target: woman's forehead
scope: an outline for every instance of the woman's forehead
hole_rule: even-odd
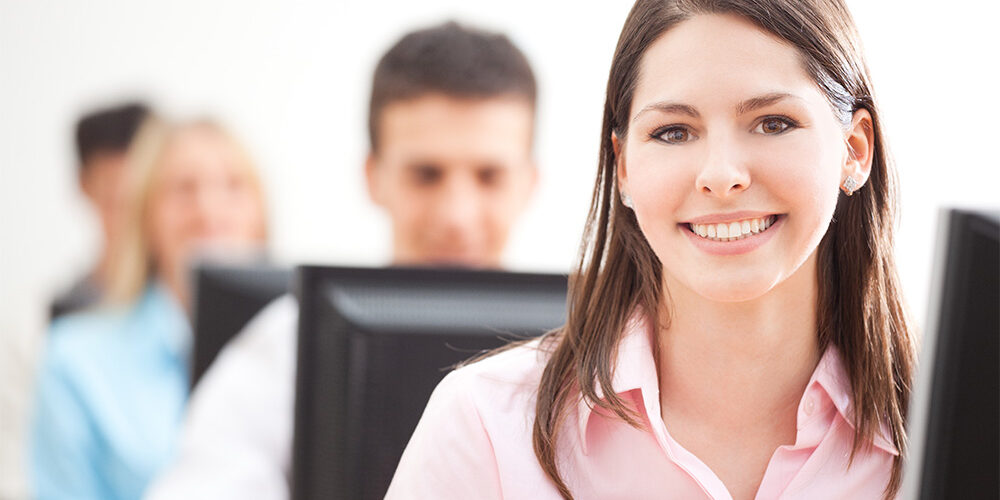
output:
[[[655,102],[681,102],[697,108],[720,106],[730,109],[749,98],[772,93],[787,93],[809,101],[823,102],[823,96],[805,69],[799,52],[796,48],[761,29],[746,19],[733,15],[708,14],[695,16],[672,27],[649,46],[641,58],[635,94],[633,98],[631,116]]]

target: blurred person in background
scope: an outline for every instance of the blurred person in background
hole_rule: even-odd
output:
[[[370,152],[365,167],[370,198],[388,214],[393,228],[393,263],[405,265],[443,265],[497,269],[512,226],[527,204],[538,180],[533,148],[537,82],[526,58],[504,35],[448,23],[404,35],[380,60],[374,74],[369,111]],[[222,352],[196,388],[183,429],[176,462],[153,484],[147,499],[283,499],[289,496],[298,310],[294,297],[284,296],[265,308]]]
[[[153,119],[146,121],[128,153],[130,182],[122,233],[115,246],[108,291],[111,303],[103,308],[64,316],[52,324],[48,343],[40,367],[36,405],[32,423],[29,456],[32,487],[39,499],[135,499],[141,496],[149,481],[170,458],[188,394],[188,356],[192,337],[186,310],[188,303],[187,266],[193,255],[204,250],[231,251],[264,246],[267,235],[266,207],[262,187],[254,166],[239,143],[221,126],[207,119],[174,124]]]
[[[121,219],[125,196],[126,172],[126,153],[132,140],[144,119],[151,114],[146,104],[132,102],[88,112],[76,123],[75,142],[78,158],[78,179],[81,190],[96,212],[101,228],[101,250],[95,268],[52,302],[50,309],[50,318],[55,318],[64,314],[96,305],[103,297],[108,283],[112,259],[111,252],[121,232]]]

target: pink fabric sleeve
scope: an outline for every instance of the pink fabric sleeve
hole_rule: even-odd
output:
[[[390,500],[403,499],[502,499],[502,495],[496,457],[490,436],[487,432],[475,403],[477,377],[472,373],[461,369],[446,376],[435,389],[403,454],[385,498]]]

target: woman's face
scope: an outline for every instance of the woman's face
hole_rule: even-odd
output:
[[[198,251],[245,251],[262,246],[265,236],[265,218],[263,201],[238,153],[226,137],[207,127],[192,127],[178,132],[167,144],[151,195],[147,223],[152,253],[161,277],[171,282],[182,279],[189,259]]]
[[[701,15],[678,24],[652,44],[642,58],[625,141],[614,140],[619,153],[618,173],[621,190],[631,196],[640,227],[663,266],[665,279],[714,301],[744,301],[760,297],[797,271],[812,256],[831,221],[842,180],[851,173],[861,185],[866,175],[854,152],[849,154],[850,129],[838,122],[827,99],[806,72],[797,50],[739,17],[724,15]],[[870,148],[859,143],[865,155]]]

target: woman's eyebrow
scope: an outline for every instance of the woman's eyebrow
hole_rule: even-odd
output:
[[[797,96],[784,92],[773,92],[747,99],[739,103],[735,109],[737,115],[742,115],[758,109],[775,103],[788,98],[801,99]]]
[[[635,122],[640,116],[648,111],[654,110],[666,113],[672,113],[688,115],[694,118],[698,118],[701,116],[694,107],[681,103],[666,101],[662,101],[660,102],[652,103],[646,106],[636,114],[632,121]]]
[[[785,92],[771,92],[747,99],[739,103],[735,108],[737,115],[741,115],[775,103],[788,98],[797,99],[802,99],[795,95]],[[659,111],[665,113],[672,113],[688,115],[693,118],[700,118],[700,115],[696,109],[689,105],[672,101],[660,101],[645,106],[636,114],[632,121],[635,122],[640,116],[648,111]]]

